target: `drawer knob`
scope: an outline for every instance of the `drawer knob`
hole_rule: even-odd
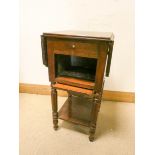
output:
[[[73,43],[72,48],[75,48],[75,45]]]

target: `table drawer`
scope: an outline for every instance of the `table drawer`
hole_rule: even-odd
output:
[[[60,54],[69,55],[85,57],[92,58],[97,58],[97,45],[96,43],[92,43],[76,41],[70,41],[63,40],[59,41],[50,41],[48,44],[50,49],[51,47],[53,51],[56,54]]]

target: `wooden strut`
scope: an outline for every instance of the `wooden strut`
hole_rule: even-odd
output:
[[[70,92],[68,92],[68,98],[69,108],[69,112],[68,116],[71,117],[72,115],[71,109],[72,105],[72,101],[71,98],[72,96]]]

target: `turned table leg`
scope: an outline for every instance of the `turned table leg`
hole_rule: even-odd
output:
[[[56,131],[58,128],[58,115],[57,108],[58,110],[57,101],[57,90],[56,89],[52,87],[51,90],[51,94],[52,108],[53,114],[52,112],[53,116],[53,127]]]
[[[95,95],[94,93],[93,104],[91,116],[91,120],[89,134],[89,139],[91,142],[95,140],[94,139],[96,128],[96,123],[98,115],[98,113],[100,108],[101,100],[101,95],[102,97],[101,93],[96,93]]]

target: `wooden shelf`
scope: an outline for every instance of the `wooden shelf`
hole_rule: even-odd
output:
[[[90,126],[90,121],[88,120],[81,119],[73,117],[72,118],[72,114],[70,114],[68,99],[67,99],[63,106],[62,107],[59,111],[58,115],[59,119],[61,119],[72,123],[82,125],[88,127]]]
[[[59,83],[73,86],[78,87],[89,89],[93,89],[95,85],[95,83],[90,81],[83,80],[75,78],[67,77],[58,77],[54,80]]]
[[[52,87],[59,89],[69,91],[80,93],[88,95],[92,95],[93,94],[93,90],[85,89],[77,87],[66,85],[57,83],[52,85],[54,86]]]

